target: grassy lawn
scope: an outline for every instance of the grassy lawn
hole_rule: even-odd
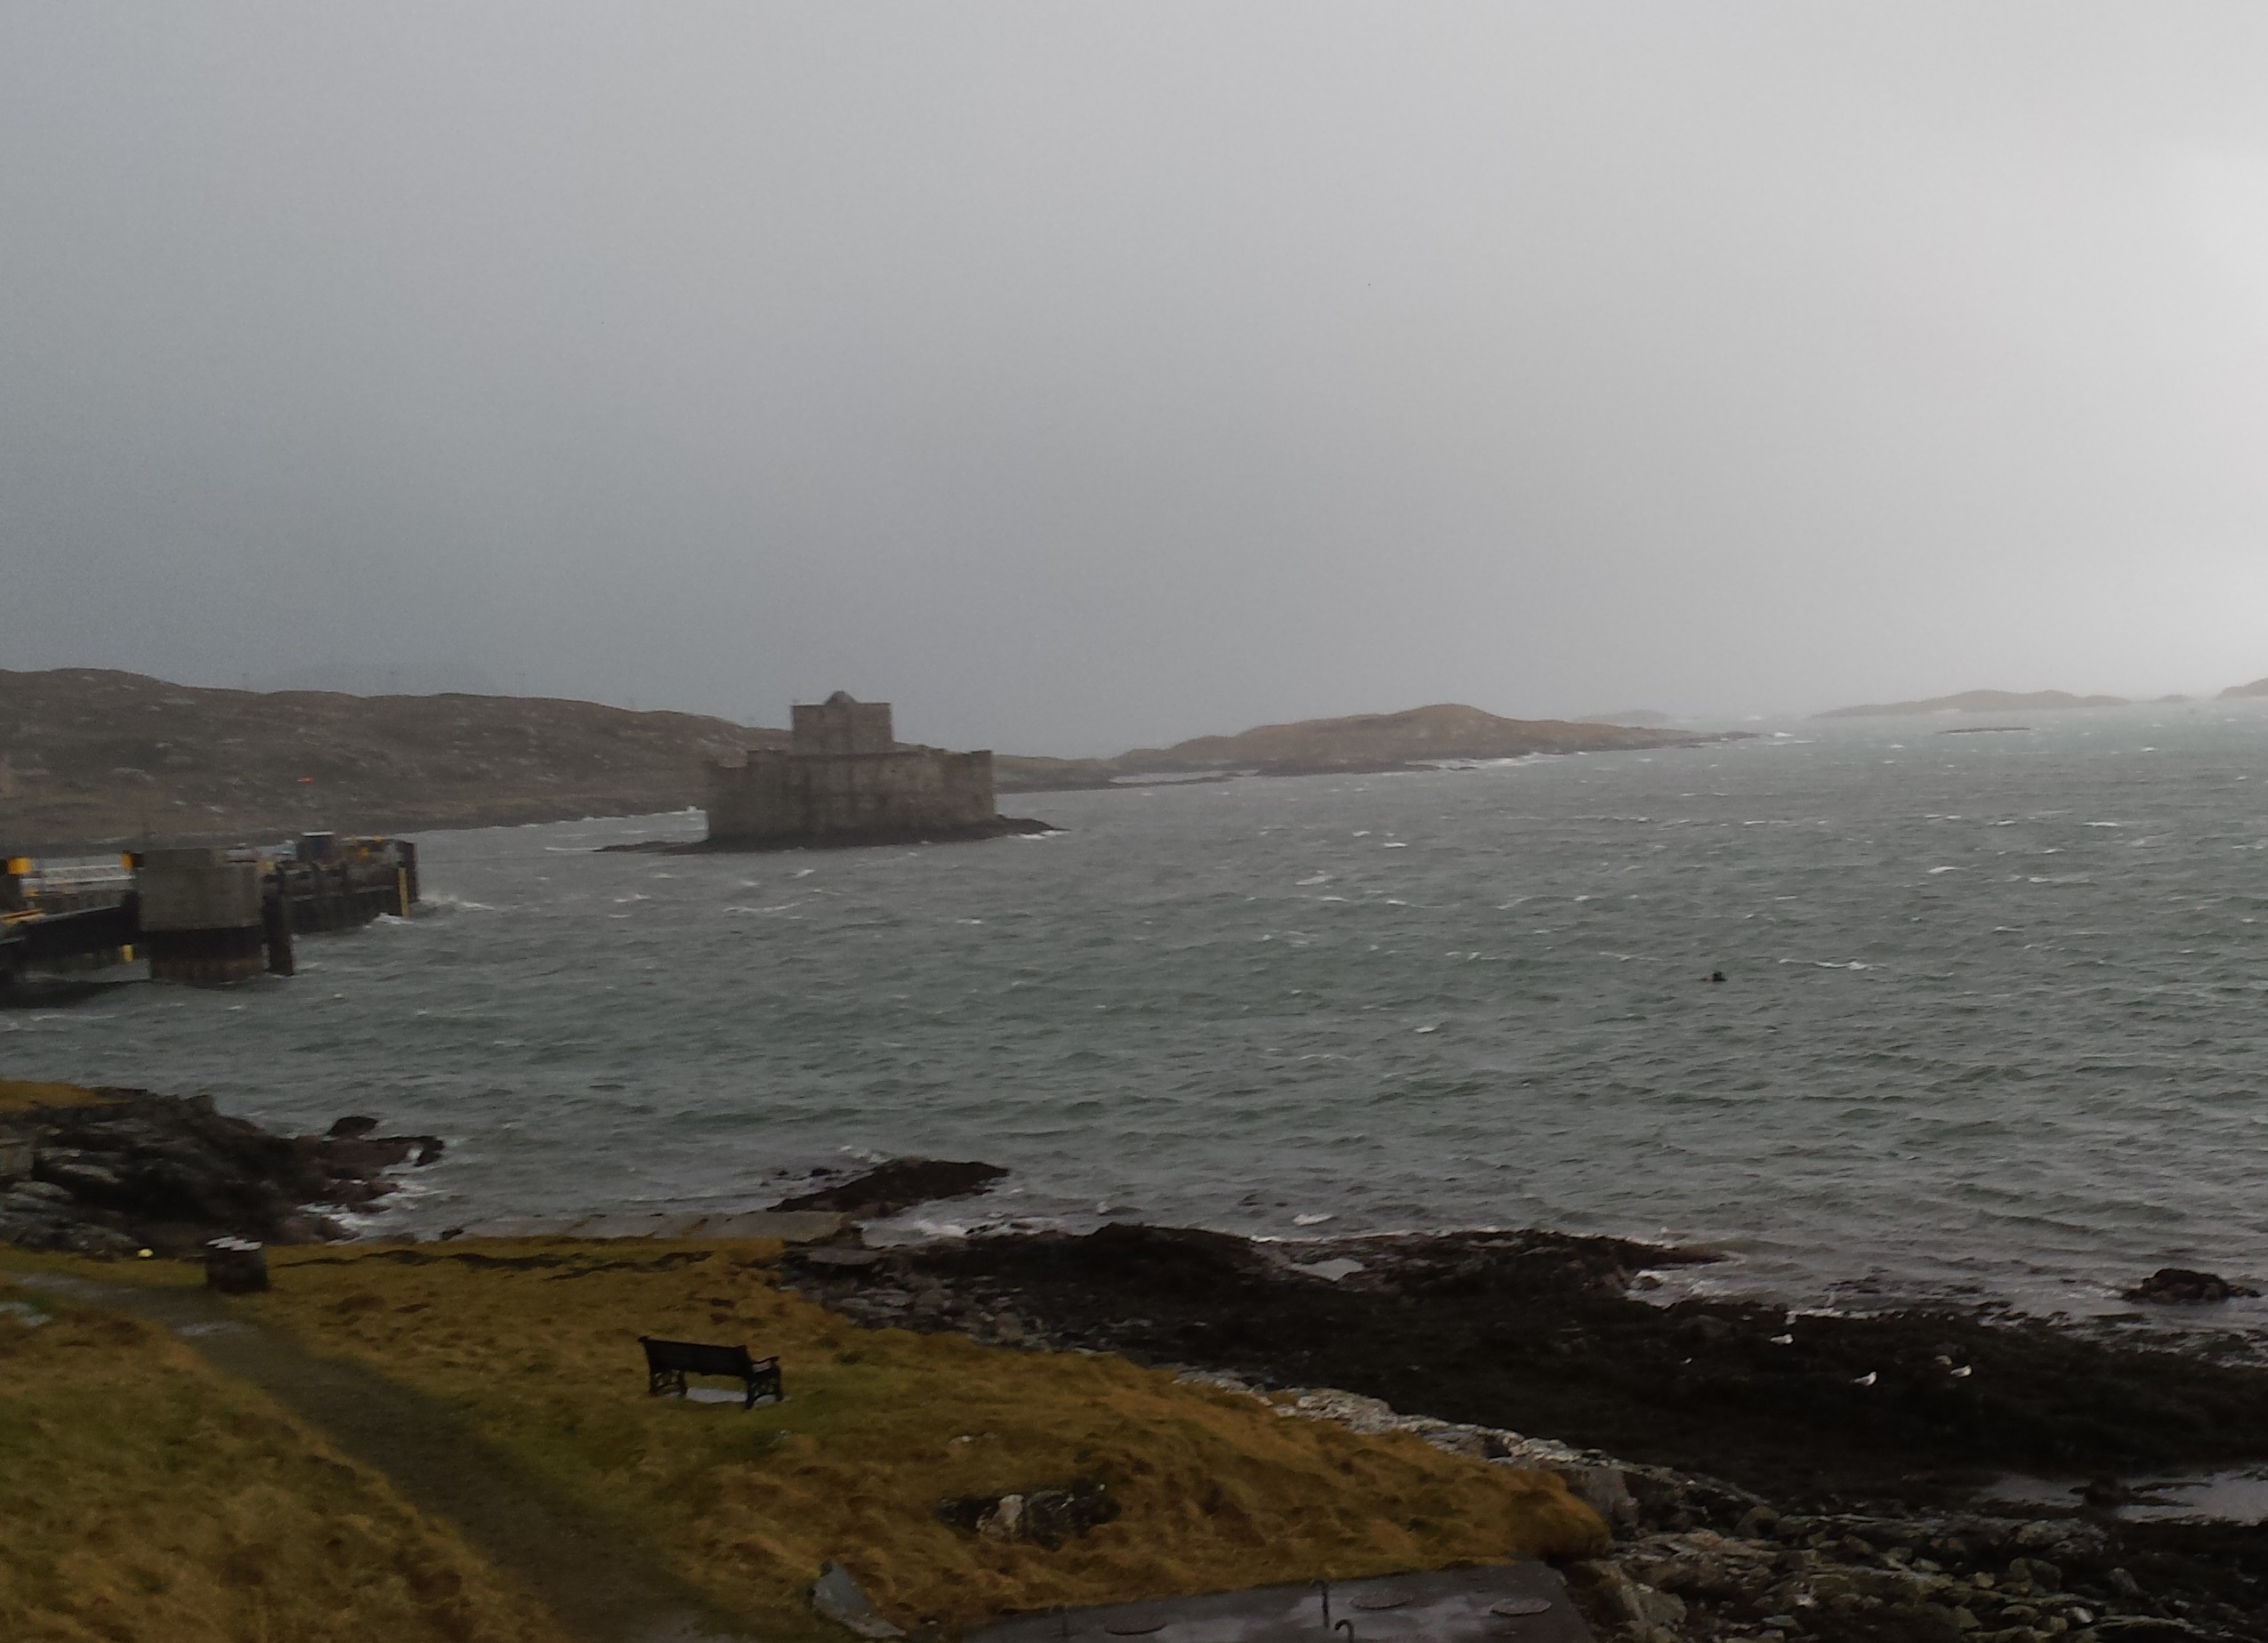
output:
[[[381,1478],[343,1460],[258,1392],[217,1377],[185,1346],[153,1325],[12,1286],[0,1271],[0,1302],[26,1309],[0,1313],[0,1635],[15,1643],[564,1643],[540,1612],[448,1531],[420,1518]]]

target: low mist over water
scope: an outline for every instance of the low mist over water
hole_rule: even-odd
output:
[[[0,1018],[0,1039],[20,1073],[204,1090],[263,1123],[315,1127],[352,1110],[453,1138],[449,1155],[386,1220],[430,1230],[496,1213],[768,1204],[782,1172],[867,1153],[984,1157],[1015,1172],[994,1196],[927,1212],[965,1225],[1135,1217],[1275,1235],[1522,1224],[1705,1240],[1745,1257],[1713,1277],[1808,1304],[1971,1290],[2039,1309],[2101,1309],[2118,1287],[2168,1261],[2268,1274],[2268,1222],[2253,1163],[2265,1128],[2260,938],[2268,912],[2268,715],[2191,706],[2065,716],[2025,731],[1945,736],[1946,719],[1820,728],[1714,747],[1548,760],[1430,775],[1284,779],[1030,797],[1062,834],[936,849],[684,857],[589,854],[600,843],[700,830],[696,816],[429,835],[423,842],[429,913],[302,946],[300,976],[228,994],[129,987],[81,1010]]]

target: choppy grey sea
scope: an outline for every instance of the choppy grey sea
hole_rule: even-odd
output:
[[[0,1059],[13,1074],[212,1091],[222,1107],[274,1125],[319,1127],[351,1111],[451,1142],[379,1223],[428,1230],[499,1214],[762,1205],[811,1166],[898,1154],[985,1157],[1015,1172],[993,1196],[927,1210],[931,1226],[1076,1225],[1126,1217],[1281,1236],[1521,1224],[1705,1242],[1739,1257],[1706,1281],[1820,1306],[1954,1294],[2089,1314],[2115,1307],[2117,1287],[2164,1263],[2268,1277],[2268,713],[2203,705],[2035,717],[2030,729],[1950,735],[1957,718],[1791,724],[1737,744],[1382,776],[1258,780],[1013,799],[1063,833],[940,848],[688,857],[593,853],[602,843],[699,834],[695,814],[425,835],[421,915],[301,944],[300,974],[224,993],[137,986],[77,1008],[0,1016]]]

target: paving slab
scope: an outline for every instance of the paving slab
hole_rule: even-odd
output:
[[[819,1242],[838,1236],[849,1223],[849,1217],[831,1212],[757,1212],[730,1213],[679,1212],[639,1214],[617,1213],[576,1218],[509,1217],[467,1224],[462,1236],[502,1238],[564,1237],[585,1238],[694,1238],[774,1240],[794,1244]]]
[[[1338,1583],[1278,1586],[1005,1618],[965,1632],[964,1643],[1110,1643],[1130,1638],[1155,1643],[1334,1643],[1352,1636],[1354,1643],[1590,1643],[1593,1634],[1570,1601],[1558,1573],[1539,1561],[1394,1575]]]

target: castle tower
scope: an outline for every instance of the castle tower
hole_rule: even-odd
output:
[[[795,705],[792,708],[792,751],[797,754],[859,754],[888,753],[894,750],[892,706],[886,703],[861,703],[839,689],[820,705]]]

